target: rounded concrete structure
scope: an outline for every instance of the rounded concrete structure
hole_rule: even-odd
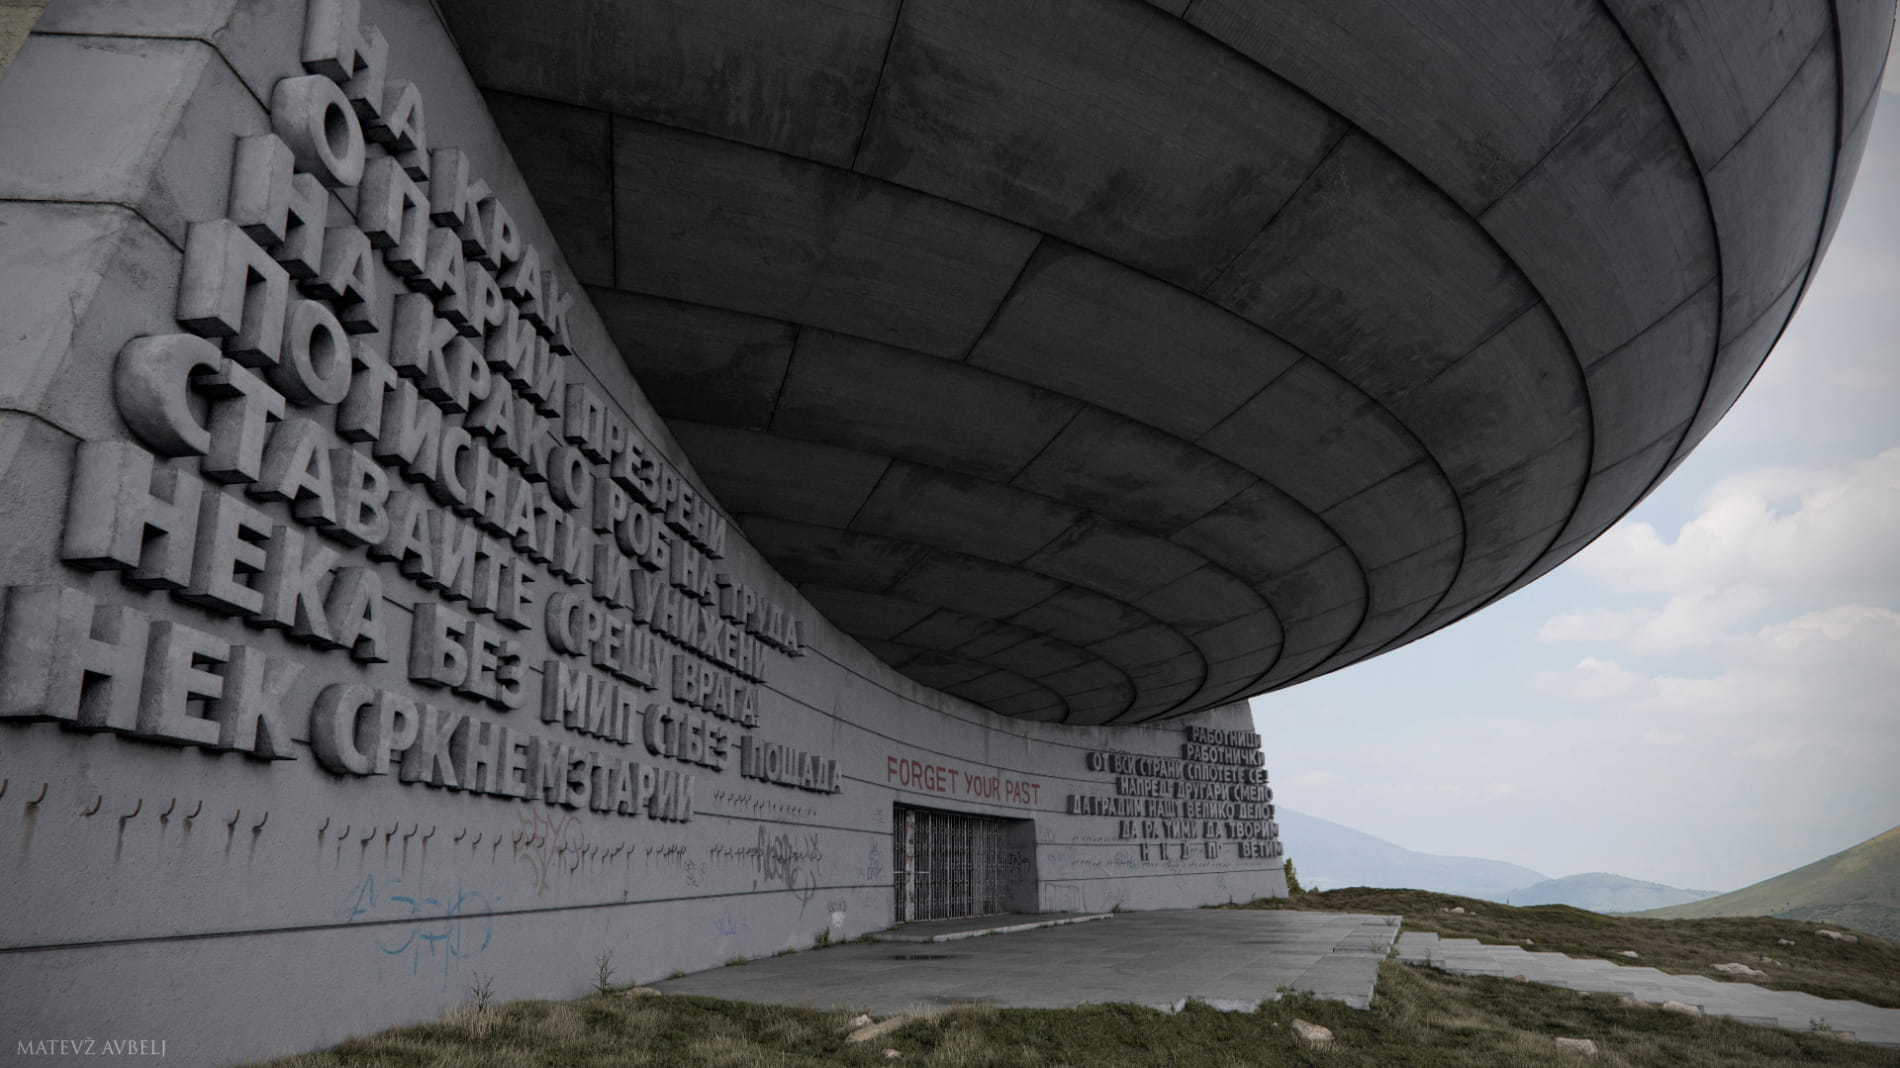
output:
[[[1788,321],[1843,203],[1868,130],[1894,7],[1884,0],[1483,3],[939,0],[772,3],[744,0],[537,4],[457,0],[442,12],[552,228],[634,374],[746,537],[828,618],[908,676],[1006,714],[1073,724],[1135,723],[1190,712],[1312,678],[1419,638],[1534,580],[1601,533],[1682,460],[1736,399]]]

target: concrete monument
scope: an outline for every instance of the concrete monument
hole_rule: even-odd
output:
[[[603,955],[631,982],[943,915],[1198,905],[1284,893],[1272,787],[1244,701],[1425,635],[1554,567],[1625,511],[1706,433],[1768,353],[1838,218],[1866,132],[1894,5],[1565,3],[1532,16],[1512,5],[903,3],[764,4],[751,0],[528,4],[408,0],[52,0],[0,81],[0,722],[0,994],[12,1043],[63,1034],[159,1041],[187,1064],[273,1054],[439,1013],[484,983],[499,997],[581,994]]]

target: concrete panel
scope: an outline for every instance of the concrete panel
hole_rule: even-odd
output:
[[[1539,160],[1632,63],[1626,44],[1596,3],[1568,0],[1535,6],[1479,5],[1441,0],[1395,6],[1373,0],[1301,0],[1261,5],[1242,0],[1205,0],[1190,7],[1189,21],[1305,89],[1407,160],[1471,212],[1479,212]]]
[[[1304,361],[1280,376],[1197,443],[1254,473],[1307,508],[1320,511],[1424,457],[1417,444],[1396,420],[1317,362]]]
[[[0,86],[0,141],[34,144],[33,150],[0,154],[0,198],[128,205],[182,249],[189,221],[223,217],[238,135],[267,131],[269,117],[207,45],[190,41],[151,42],[100,37],[51,37],[41,32],[20,51]]]
[[[1083,513],[1040,496],[972,477],[906,463],[895,461],[851,523],[850,529],[916,543],[938,546],[1003,563],[1019,563],[1086,518]],[[1009,516],[1008,523],[996,523],[997,516]]]
[[[1678,117],[1683,132],[1703,170],[1713,168],[1764,113],[1822,37],[1832,32],[1833,12],[1827,0],[1688,0],[1663,5],[1639,0],[1605,0]]]
[[[1272,330],[1379,401],[1389,403],[1437,373],[1529,308],[1537,297],[1495,244],[1459,206],[1363,134],[1346,137],[1269,228],[1208,289],[1209,297]]]
[[[1403,558],[1444,539],[1462,534],[1465,525],[1458,499],[1434,465],[1422,462],[1404,469],[1319,514],[1332,527],[1368,571]],[[1391,524],[1381,517],[1400,514],[1409,517],[1405,524]]]
[[[1162,621],[1190,632],[1218,626],[1224,622],[1259,611],[1265,605],[1260,595],[1232,574],[1208,564],[1135,601],[1136,607]]]
[[[933,611],[931,606],[886,595],[839,588],[813,583],[804,583],[800,591],[829,619],[850,633],[885,639],[892,639]]]
[[[1819,239],[1831,182],[1830,169],[1809,162],[1832,157],[1839,106],[1833,37],[1824,36],[1761,119],[1708,176],[1708,186],[1721,244],[1724,274],[1722,342],[1725,346],[1776,302],[1790,282],[1805,271]]]
[[[626,206],[615,214],[618,285],[624,289],[799,322],[938,355],[962,357],[969,349],[1014,280],[1036,241],[1035,234],[992,217],[841,170],[681,130],[618,118],[614,124],[615,202]]]
[[[948,609],[939,609],[899,635],[897,640],[930,649],[952,650],[962,657],[983,657],[993,647],[976,645],[982,639],[1000,634],[1006,629],[994,620],[974,617]]]
[[[1124,266],[1057,241],[1045,240],[1033,255],[1011,295],[970,356],[970,363],[1084,400],[1184,438],[1198,436],[1299,359],[1297,351],[1231,312]]]
[[[1062,639],[1076,645],[1086,646],[1154,622],[1151,617],[1122,602],[1077,587],[1069,587],[1044,601],[1010,617],[1012,623]]]
[[[1296,567],[1288,568],[1260,588],[1290,632],[1297,624],[1363,601],[1365,592],[1365,570],[1349,548],[1342,545]]]
[[[507,139],[533,195],[566,258],[580,280],[590,286],[613,286],[615,279],[613,164],[611,120],[607,113],[506,92],[489,91],[483,97],[503,137]]]
[[[1189,641],[1172,628],[1159,624],[1150,625],[1089,645],[1089,651],[1127,671],[1138,684],[1158,677],[1168,681],[1199,678],[1201,658]]]
[[[284,0],[264,4],[250,0],[58,0],[48,4],[34,28],[37,33],[112,36],[153,40],[196,40],[215,46],[223,63],[235,72],[258,100],[268,100],[273,83],[286,72],[299,68],[301,34],[284,30],[286,12],[296,13]]]
[[[1340,544],[1336,535],[1313,514],[1265,483],[1257,482],[1176,534],[1170,539],[1256,584],[1284,573]]]
[[[744,521],[745,536],[759,551],[770,555],[780,573],[795,583],[814,582],[855,590],[874,591],[886,589],[930,550],[910,543],[762,516],[749,516]]]
[[[1011,482],[1015,486],[1085,507],[1137,528],[1165,536],[1220,506],[1256,480],[1251,474],[1176,437],[1094,408],[1082,410]]]
[[[1097,659],[1077,648],[1044,636],[1025,634],[1007,648],[987,657],[990,662],[1033,678],[1041,678],[1062,670],[1075,668],[1091,663],[1101,663]]]
[[[1256,674],[1262,674],[1277,657],[1283,637],[1283,630],[1277,615],[1270,609],[1260,609],[1243,614],[1232,614],[1217,625],[1194,632],[1191,637],[1196,647],[1214,664],[1239,659],[1250,659],[1257,662]]]
[[[1451,367],[1395,404],[1391,411],[1419,440],[1460,492],[1562,441],[1588,432],[1589,412],[1584,382],[1562,330],[1543,306],[1526,312]]]
[[[1587,458],[1581,438],[1570,445],[1530,459],[1473,490],[1462,499],[1469,530],[1457,579],[1444,597],[1450,604],[1505,586],[1543,553],[1572,515],[1585,490]],[[1569,487],[1565,493],[1549,492],[1552,485]],[[1525,499],[1534,499],[1539,507],[1526,507]]]
[[[1643,69],[1633,69],[1533,170],[1483,214],[1482,222],[1542,295],[1585,364],[1621,345],[1707,283],[1716,274],[1716,245],[1701,177],[1666,102]]]
[[[1007,618],[1036,604],[1061,591],[1062,584],[1052,579],[968,557],[939,552],[933,554],[908,573],[893,589],[894,593],[925,603],[952,608],[970,615],[995,619]]]
[[[457,33],[466,60],[491,87],[709,132],[724,138],[849,167],[879,78],[900,0],[859,0],[760,4],[747,0],[672,0],[634,5],[596,4],[543,8],[495,0],[460,0],[443,8],[450,28]]]
[[[1076,401],[977,369],[841,335],[806,330],[793,356],[772,428],[779,434],[825,441],[1004,482],[1029,463],[1082,407]]]
[[[1201,566],[1203,561],[1193,554],[1158,538],[1102,520],[1075,528],[1028,559],[1023,565],[1034,572],[1123,600],[1133,602],[1167,584],[1178,581]]]
[[[129,337],[168,330],[170,306],[152,307],[173,297],[171,288],[153,281],[177,276],[181,257],[165,237],[128,209],[90,205],[0,201],[0,232],[6,233],[8,303],[5,346],[0,346],[0,410],[42,420],[63,432],[59,448],[70,448],[70,436],[121,438],[127,433],[115,406],[96,402],[114,389],[111,364],[92,355],[116,350]],[[0,432],[0,472],[9,471],[26,424],[17,422]],[[64,494],[57,481],[42,488],[50,498]]]
[[[589,288],[589,294],[618,349],[656,407],[669,418],[746,429],[763,429],[770,421],[798,333],[791,324],[703,306],[653,298],[606,288]]]
[[[676,420],[671,427],[709,481],[718,487],[721,502],[736,514],[755,514],[842,529],[862,506],[891,462],[883,457],[817,443],[792,441],[761,433]]]
[[[1595,424],[1593,468],[1604,468],[1643,448],[1691,416],[1701,403],[1714,353],[1718,297],[1714,285],[1705,288],[1632,341],[1590,366],[1586,372]]]
[[[1036,228],[1190,289],[1199,289],[1267,223],[1343,129],[1338,120],[1299,91],[1175,20],[1143,5],[1121,3],[1077,6],[1052,0],[907,0],[858,159],[859,170]]]

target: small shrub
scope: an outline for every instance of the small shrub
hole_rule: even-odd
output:
[[[1299,883],[1294,862],[1287,857],[1284,866],[1287,887],[1289,895],[1297,895],[1305,892]]]
[[[493,1004],[493,977],[476,971],[472,975],[468,993],[467,1004],[474,1013],[486,1013]]]
[[[596,958],[597,972],[594,984],[594,989],[597,994],[605,994],[612,991],[614,970],[612,966],[612,951],[605,951]]]

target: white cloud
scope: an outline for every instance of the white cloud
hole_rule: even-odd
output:
[[[1863,761],[1872,753],[1900,747],[1900,730],[1893,719],[1900,696],[1900,612],[1855,603],[1812,612],[1724,641],[1722,670],[1710,676],[1657,678],[1631,708],[1652,718],[1658,732],[1704,730],[1736,757],[1777,760],[1805,752]]]
[[[1582,701],[1595,701],[1623,695],[1635,689],[1643,680],[1640,676],[1623,668],[1614,662],[1586,657],[1568,671],[1540,673],[1531,679],[1529,685],[1534,692],[1563,700]]]
[[[1663,747],[1683,745],[1688,741],[1687,736],[1681,733],[1670,731],[1662,731],[1653,729],[1645,732],[1641,739],[1644,745]]]
[[[1662,652],[1708,645],[1729,628],[1769,606],[1769,598],[1764,591],[1749,585],[1725,589],[1692,591],[1671,597],[1658,612],[1639,614],[1642,621],[1628,637],[1629,648],[1640,653]]]
[[[1545,642],[1582,641],[1610,641],[1626,637],[1643,621],[1654,616],[1651,612],[1601,609],[1556,616],[1545,622],[1538,632],[1538,640]]]
[[[1800,608],[1854,599],[1886,601],[1900,594],[1900,572],[1893,547],[1900,544],[1900,451],[1898,447],[1860,461],[1824,467],[1772,467],[1721,479],[1701,500],[1701,511],[1669,541],[1648,522],[1621,523],[1576,558],[1577,567],[1620,591],[1668,594],[1676,598],[1630,634],[1652,650],[1693,644],[1693,628],[1727,628],[1773,604],[1795,601]]]

